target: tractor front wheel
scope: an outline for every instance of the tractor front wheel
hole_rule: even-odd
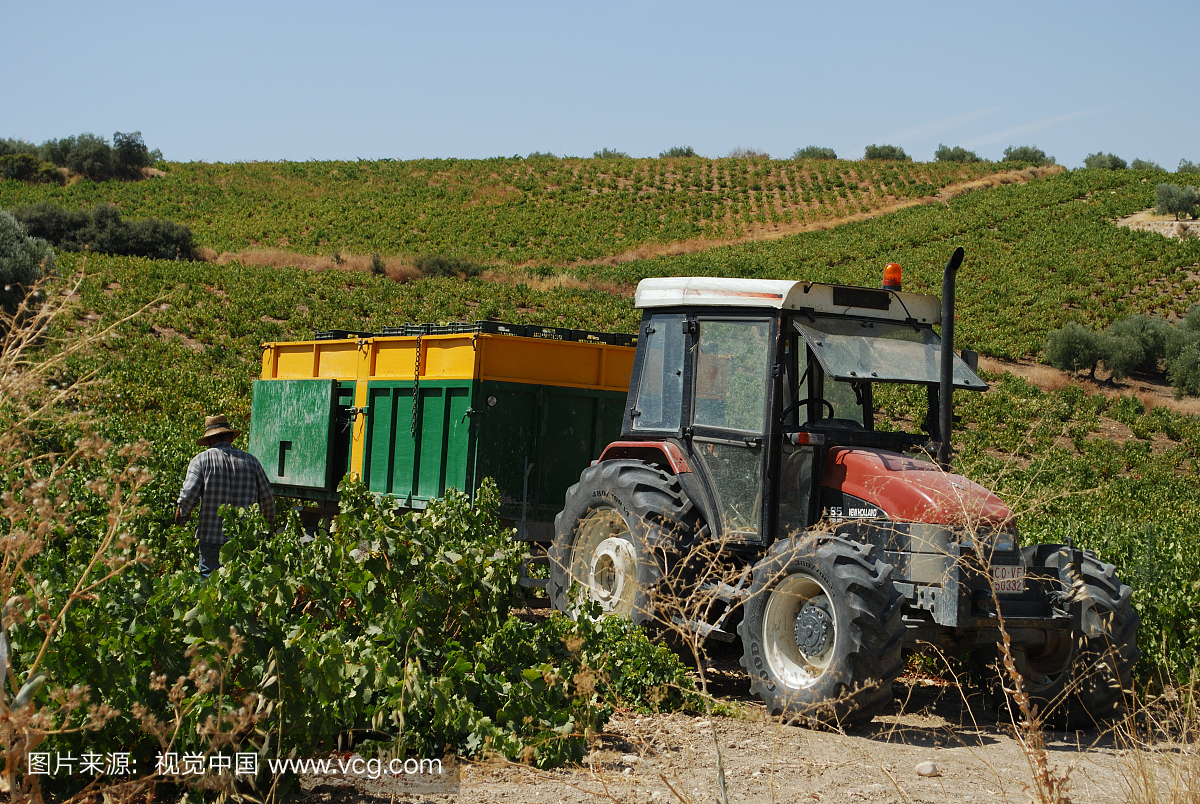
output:
[[[650,623],[674,602],[682,605],[685,591],[680,574],[680,560],[701,530],[697,514],[674,476],[638,460],[606,461],[584,469],[579,482],[568,490],[563,511],[556,516],[554,541],[549,552],[550,570],[549,591],[553,607],[574,617],[579,615],[582,604],[595,603],[602,614],[631,618],[640,625]]]
[[[796,721],[844,727],[869,719],[892,698],[891,684],[901,670],[901,649],[905,634],[900,596],[891,580],[892,566],[873,558],[873,546],[834,536],[821,535],[779,540],[753,570],[752,585],[738,630],[744,646],[742,664],[751,677],[752,691],[762,698],[773,715]]]
[[[1059,545],[1040,545],[1024,548],[1023,564],[1052,568],[1058,573],[1060,605],[1079,604],[1081,612],[1080,628],[1050,639],[1036,649],[1018,644],[1012,646],[1013,666],[1021,678],[1022,687],[1043,720],[1069,729],[1111,723],[1125,713],[1125,702],[1132,685],[1132,672],[1140,653],[1135,638],[1141,620],[1131,605],[1131,588],[1117,578],[1113,565],[1104,563],[1091,551],[1083,552]],[[997,662],[1000,692],[1013,689],[1013,679],[1004,677],[1003,662]],[[992,659],[1000,659],[998,649]]]

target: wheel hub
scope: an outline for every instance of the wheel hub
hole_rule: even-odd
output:
[[[601,606],[605,613],[613,612],[620,607],[626,596],[626,590],[636,584],[636,558],[632,544],[626,539],[614,536],[605,539],[596,547],[589,571],[589,586],[593,597]]]
[[[803,656],[811,661],[822,655],[829,646],[833,632],[833,624],[832,619],[826,610],[810,600],[805,604],[796,618],[794,630],[797,648]]]
[[[765,654],[773,675],[786,688],[797,690],[810,687],[826,672],[832,662],[838,640],[838,627],[830,596],[818,580],[801,572],[782,579],[769,593],[763,613],[763,635]]]

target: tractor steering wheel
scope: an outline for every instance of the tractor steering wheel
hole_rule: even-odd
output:
[[[828,408],[829,414],[828,418],[834,418],[834,409],[831,403],[826,399],[819,397],[807,397],[796,402],[786,407],[781,413],[779,419],[782,425],[787,415],[801,406],[813,401],[818,401]]]

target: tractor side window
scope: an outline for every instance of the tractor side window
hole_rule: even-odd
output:
[[[678,430],[680,426],[683,391],[683,369],[686,352],[684,342],[684,316],[680,314],[652,315],[642,334],[645,351],[632,425],[635,430]]]
[[[862,407],[856,396],[855,390],[849,382],[838,381],[827,377],[824,386],[824,397],[832,406],[834,412],[830,418],[852,420],[862,424]],[[826,407],[822,416],[829,417],[828,408]]]
[[[734,321],[705,319],[700,322],[695,392],[694,421],[695,425],[760,433],[764,431],[765,402],[767,393],[770,322],[766,320],[744,320]]]

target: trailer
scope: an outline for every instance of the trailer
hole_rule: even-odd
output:
[[[553,538],[553,519],[563,506],[566,491],[605,446],[619,437],[635,352],[636,336],[488,322],[443,325],[420,324],[389,328],[378,334],[343,330],[321,333],[311,341],[264,343],[260,379],[254,382],[249,450],[261,461],[276,495],[317,502],[326,513],[336,507],[338,483],[349,473],[375,494],[393,496],[398,506],[418,510],[453,487],[473,496],[482,478],[493,477],[501,494],[501,516],[525,540],[549,543]]]

